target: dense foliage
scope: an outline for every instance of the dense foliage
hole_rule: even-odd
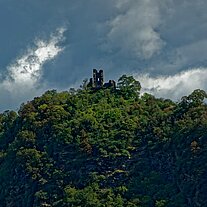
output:
[[[149,94],[139,95],[141,85],[132,77],[122,76],[119,80],[117,89],[103,89],[95,90],[85,87],[81,89],[62,92],[50,91],[21,106],[19,112],[9,111],[0,114],[0,206],[17,207],[46,206],[63,207],[146,207],[150,206],[161,207],[181,207],[207,206],[207,106],[204,101],[207,94],[201,90],[196,90],[190,95],[185,97],[178,103],[168,100],[157,98]]]

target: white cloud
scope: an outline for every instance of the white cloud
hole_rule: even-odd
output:
[[[160,34],[156,31],[162,22],[160,13],[161,8],[166,4],[161,1],[157,0],[139,0],[141,1],[133,0],[120,0],[115,3],[119,13],[119,14],[109,21],[107,23],[109,30],[104,48],[109,51],[117,51],[124,54],[136,57],[142,59],[150,59],[154,54],[158,54],[159,52],[166,43],[161,39]]]
[[[22,17],[22,7],[13,7],[15,12],[6,12],[3,14],[2,23],[8,23],[8,29],[2,30],[1,34],[0,43],[1,48],[0,61],[2,73],[0,76],[1,81],[0,86],[1,110],[12,104],[16,107],[23,101],[40,94],[37,88],[45,89],[40,82],[40,78],[48,87],[62,89],[81,81],[86,77],[90,77],[91,68],[95,67],[105,69],[106,79],[115,79],[124,74],[131,73],[136,69],[137,74],[141,73],[150,73],[145,79],[146,82],[151,80],[149,88],[151,87],[157,95],[164,97],[171,97],[176,98],[191,92],[194,88],[206,88],[203,79],[206,75],[202,72],[207,66],[207,59],[205,55],[207,52],[207,39],[206,35],[207,29],[207,1],[203,0],[164,0],[109,0],[99,1],[95,0],[83,1],[79,1],[63,0],[61,4],[47,1],[43,8],[40,0],[36,0],[35,7],[34,4],[26,5],[27,8]],[[48,58],[48,51],[44,49],[46,48],[50,51],[56,51],[57,48],[63,49],[57,45],[50,47],[52,41],[52,37],[47,41],[38,41],[44,43],[40,54],[35,54],[36,49],[41,48],[40,44],[36,44],[35,48],[29,49],[12,64],[7,69],[8,75],[4,80],[3,77],[6,69],[5,65],[17,52],[24,45],[38,32],[42,32],[50,34],[50,30],[63,22],[70,22],[71,31],[63,35],[67,38],[64,44],[67,48],[54,64],[49,64],[43,69],[43,64],[52,58],[44,62],[44,57]],[[204,67],[193,73],[196,69],[186,72],[191,75],[192,79],[196,77],[199,79],[195,85],[194,81],[186,82],[180,79],[178,72],[184,71],[188,68]],[[170,82],[173,88],[166,88],[162,81],[166,84]],[[4,11],[12,6],[5,2]],[[53,37],[62,36],[55,33]],[[26,65],[26,70],[23,69],[22,65]],[[23,34],[24,28],[28,28]],[[174,86],[175,82],[179,85]],[[35,22],[34,26],[31,22]],[[68,43],[71,47],[67,47]],[[41,56],[43,60],[39,60]]]
[[[196,68],[198,69],[193,69],[189,70],[176,74],[172,76],[164,76],[152,77],[151,78],[149,74],[146,74],[139,76],[135,74],[134,77],[138,80],[139,80],[142,86],[142,93],[146,92],[149,93],[153,94],[158,97],[169,98],[177,101],[178,100],[183,96],[185,95],[189,95],[192,91],[196,89],[200,89],[207,90],[207,68]]]
[[[65,28],[60,28],[50,36],[49,40],[45,41],[39,39],[35,41],[35,47],[27,49],[25,53],[21,56],[17,58],[13,63],[7,67],[7,75],[4,79],[0,85],[0,91],[1,107],[5,108],[5,104],[8,107],[18,104],[30,98],[39,93],[38,85],[39,87],[39,81],[41,77],[43,66],[46,62],[51,60],[57,56],[64,48],[58,45],[64,38],[64,34]],[[42,88],[41,86],[41,90],[45,90]]]

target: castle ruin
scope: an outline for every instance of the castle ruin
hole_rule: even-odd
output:
[[[94,77],[90,78],[90,83],[89,81],[88,87],[91,87],[93,89],[108,88],[114,88],[115,90],[116,86],[116,82],[113,80],[109,80],[109,82],[105,83],[104,82],[104,77],[103,70],[101,70],[97,71],[97,69],[93,69],[93,76]]]

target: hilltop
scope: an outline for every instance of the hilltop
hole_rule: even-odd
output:
[[[182,98],[180,102],[176,103],[168,99],[157,98],[149,94],[140,95],[141,84],[131,76],[123,75],[119,80],[116,88],[110,87],[93,90],[85,84],[78,90],[72,89],[59,93],[54,90],[45,92],[41,97],[37,97],[21,106],[18,113],[9,110],[0,115],[0,206],[16,207],[47,206],[62,207],[66,206],[77,207],[151,207],[170,207],[207,206],[207,163],[207,106],[204,101],[207,96],[205,91],[197,89],[191,94]]]

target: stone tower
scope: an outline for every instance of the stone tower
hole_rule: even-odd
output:
[[[91,79],[90,77],[90,82],[88,83],[88,87],[92,88],[93,89],[109,88],[113,88],[116,89],[116,82],[114,80],[110,80],[108,83],[104,83],[104,77],[103,70],[101,70],[97,71],[97,69],[93,69],[93,75]]]
[[[98,71],[95,69],[93,69],[93,87],[98,88],[99,88],[103,87],[104,81],[103,74],[103,70]]]

